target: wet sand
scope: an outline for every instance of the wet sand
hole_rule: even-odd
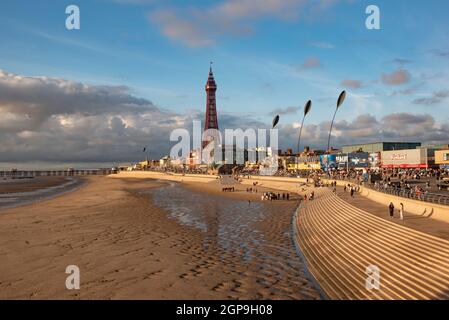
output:
[[[292,240],[291,220],[297,202],[260,202],[260,194],[245,193],[247,186],[240,186],[240,190],[233,194],[221,194],[219,183],[190,183],[186,185],[138,179],[112,179],[105,177],[88,178],[89,183],[78,190],[53,199],[16,208],[0,210],[0,299],[260,299],[319,299],[319,294],[305,273],[304,266],[296,252]],[[67,265],[77,265],[81,272],[81,290],[71,291],[65,288]]]

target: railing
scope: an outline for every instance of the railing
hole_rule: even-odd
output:
[[[391,195],[397,196],[410,199],[426,202],[443,205],[449,205],[449,196],[447,195],[433,193],[425,192],[417,192],[412,190],[408,190],[390,187],[386,188],[379,186],[381,187],[374,188],[368,187],[368,188]]]
[[[375,186],[371,185],[367,183],[362,183],[357,179],[349,178],[343,179],[329,179],[331,180],[335,180],[347,182],[352,184],[361,185],[366,188],[387,194],[405,198],[410,199],[437,204],[444,205],[449,205],[449,195],[442,194],[432,193],[425,191],[416,192],[416,191],[408,189],[403,189],[396,187],[389,186],[385,188],[383,185]]]

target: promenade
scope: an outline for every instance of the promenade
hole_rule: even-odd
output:
[[[307,261],[309,269],[330,299],[449,299],[449,241],[390,222],[351,205],[326,189],[322,189],[317,194],[316,200],[308,203],[299,209],[294,219],[295,239]],[[380,270],[380,290],[368,290],[365,284],[368,276],[365,269],[370,266],[377,266]]]

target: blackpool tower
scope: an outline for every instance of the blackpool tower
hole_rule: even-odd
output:
[[[216,107],[216,92],[217,88],[215,80],[213,75],[212,66],[211,66],[207,82],[205,88],[207,95],[206,106],[205,123],[204,130],[214,129],[218,130],[217,108]],[[218,138],[214,135],[205,135],[210,137],[212,139],[208,139],[203,141],[203,149],[208,143],[208,141],[215,140]]]

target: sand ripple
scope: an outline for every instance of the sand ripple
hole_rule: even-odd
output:
[[[153,203],[167,212],[171,219],[176,219],[179,224],[200,230],[204,235],[202,242],[202,248],[197,248],[199,253],[193,254],[195,260],[190,271],[181,275],[182,279],[194,279],[204,277],[209,273],[216,271],[232,276],[232,280],[219,282],[211,286],[211,290],[228,294],[228,298],[269,299],[277,298],[292,299],[313,299],[318,297],[318,293],[313,287],[304,271],[304,266],[294,249],[291,237],[290,219],[294,209],[294,205],[290,203],[268,203],[254,202],[250,204],[246,201],[240,200],[232,200],[214,195],[207,195],[191,191],[178,185],[171,184],[170,186],[151,191]]]

